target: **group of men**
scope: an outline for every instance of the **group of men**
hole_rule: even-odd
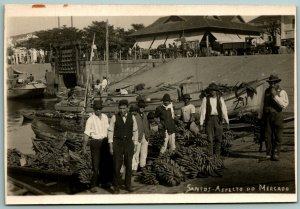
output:
[[[103,91],[104,92],[107,91],[109,82],[106,76],[103,76],[103,79],[101,83],[99,79],[96,80],[96,84],[93,87],[94,90],[101,95]]]
[[[119,101],[119,112],[112,117],[109,122],[108,118],[102,111],[102,102],[98,100],[94,101],[94,112],[89,118],[86,123],[83,152],[86,152],[86,145],[89,140],[94,174],[91,183],[91,191],[96,192],[99,184],[98,180],[100,172],[106,172],[106,170],[99,170],[100,156],[100,152],[103,140],[108,139],[109,148],[109,152],[113,159],[113,194],[119,194],[122,187],[121,167],[125,168],[125,190],[132,193],[131,179],[133,174],[139,170],[143,170],[146,164],[148,149],[149,137],[151,132],[161,131],[165,134],[164,142],[160,150],[162,154],[169,148],[172,152],[176,149],[175,138],[175,114],[173,104],[169,94],[165,94],[162,99],[162,104],[158,106],[154,112],[150,112],[146,116],[145,109],[147,105],[145,101],[139,100],[136,106],[129,107],[128,100],[123,100]],[[208,86],[207,90],[208,94],[203,98],[200,108],[200,118],[196,118],[196,110],[194,105],[190,103],[191,98],[189,94],[183,95],[184,106],[181,109],[180,119],[183,121],[187,129],[192,129],[195,125],[195,121],[199,119],[199,131],[204,131],[204,126],[207,134],[209,143],[208,148],[208,154],[213,155],[221,155],[221,144],[223,129],[223,123],[229,130],[229,121],[225,102],[217,85],[213,83]],[[270,86],[265,92],[263,111],[263,118],[265,129],[265,135],[267,158],[275,161],[279,161],[280,147],[282,137],[283,121],[282,110],[288,106],[288,98],[286,92],[280,88],[278,84],[281,80],[277,76],[271,75],[268,80]]]

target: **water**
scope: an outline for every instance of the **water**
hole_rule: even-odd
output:
[[[22,100],[8,100],[5,106],[5,113],[6,127],[5,148],[15,148],[25,154],[33,154],[32,144],[31,140],[35,135],[31,128],[31,123],[23,123],[23,119],[22,112],[31,112],[39,110],[54,109],[54,105],[57,101],[54,99],[26,99]]]

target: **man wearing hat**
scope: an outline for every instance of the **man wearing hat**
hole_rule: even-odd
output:
[[[163,146],[161,148],[160,153],[164,153],[166,150],[169,144],[171,150],[174,151],[176,147],[175,144],[175,128],[174,113],[173,104],[172,106],[170,95],[166,93],[162,98],[163,104],[157,107],[155,113],[156,119],[164,126],[166,135]]]
[[[218,87],[215,83],[211,83],[207,88],[208,96],[204,97],[201,104],[200,109],[200,131],[203,131],[204,120],[205,122],[205,129],[208,136],[209,141],[208,150],[210,155],[216,155],[220,156],[221,152],[221,143],[223,131],[223,127],[222,124],[224,119],[229,130],[229,121],[227,112],[227,108],[224,101],[223,97],[220,96],[220,91]]]
[[[120,171],[123,164],[123,158],[124,160],[124,164],[126,168],[125,179],[125,189],[130,192],[134,191],[131,186],[132,166],[132,161],[134,153],[135,152],[138,140],[138,132],[137,123],[135,118],[132,114],[128,112],[128,100],[119,100],[119,112],[112,117],[110,123],[108,131],[108,141],[111,155],[113,155],[114,173],[113,179],[114,189],[115,194],[120,194],[121,178]]]
[[[103,142],[104,139],[107,138],[109,124],[107,115],[101,112],[102,110],[102,101],[98,100],[94,100],[93,107],[94,111],[88,119],[86,123],[84,134],[83,151],[84,155],[86,152],[86,146],[88,141],[90,140],[90,147],[92,160],[93,174],[91,182],[91,189],[92,193],[97,191],[97,187],[99,183],[99,177],[100,157],[100,153]]]
[[[101,89],[101,84],[99,79],[97,79],[96,82],[95,87],[94,85],[94,89],[97,91],[100,91]]]
[[[189,129],[191,123],[194,122],[195,108],[196,107],[192,104],[190,102],[191,99],[190,94],[184,94],[183,97],[184,105],[181,109],[181,118],[184,123],[185,123],[187,129]]]
[[[139,100],[138,103],[138,111],[136,115],[135,116],[137,122],[138,130],[138,139],[137,148],[135,153],[133,157],[133,170],[134,172],[138,170],[138,166],[142,169],[144,168],[146,164],[146,160],[148,152],[148,142],[150,134],[149,125],[147,117],[145,113],[144,112],[146,105],[145,101],[143,100]]]
[[[264,97],[263,114],[263,119],[265,131],[266,153],[267,154],[266,158],[271,160],[278,161],[280,153],[282,137],[283,127],[283,115],[282,111],[288,106],[289,102],[288,97],[286,92],[280,88],[279,83],[282,80],[276,75],[271,75],[267,81],[269,83],[269,87],[266,89]]]

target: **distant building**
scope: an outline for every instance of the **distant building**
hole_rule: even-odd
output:
[[[260,16],[250,21],[249,24],[253,25],[254,26],[259,27],[262,34],[264,40],[267,41],[274,42],[276,46],[286,45],[286,43],[290,43],[294,44],[295,32],[295,16],[290,16],[270,15],[263,15],[265,16]],[[276,34],[275,36],[275,40],[273,40],[272,35],[269,33],[273,30]],[[276,27],[276,32],[275,30]]]
[[[189,48],[197,51],[199,56],[203,53],[207,55],[211,52],[215,51],[223,53],[227,50],[236,50],[245,48],[245,44],[248,38],[260,38],[260,29],[254,26],[248,25],[241,16],[167,16],[160,18],[150,25],[149,26],[139,30],[131,35],[137,40],[133,47],[137,47],[146,50],[156,49],[160,46],[165,45],[167,49],[173,45],[179,46],[183,41],[187,43]]]

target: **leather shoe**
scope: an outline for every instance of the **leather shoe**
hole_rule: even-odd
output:
[[[89,190],[93,193],[96,193],[98,191],[97,188],[98,187],[93,187]]]
[[[280,156],[276,155],[272,157],[272,160],[275,161],[280,161],[279,157]]]

